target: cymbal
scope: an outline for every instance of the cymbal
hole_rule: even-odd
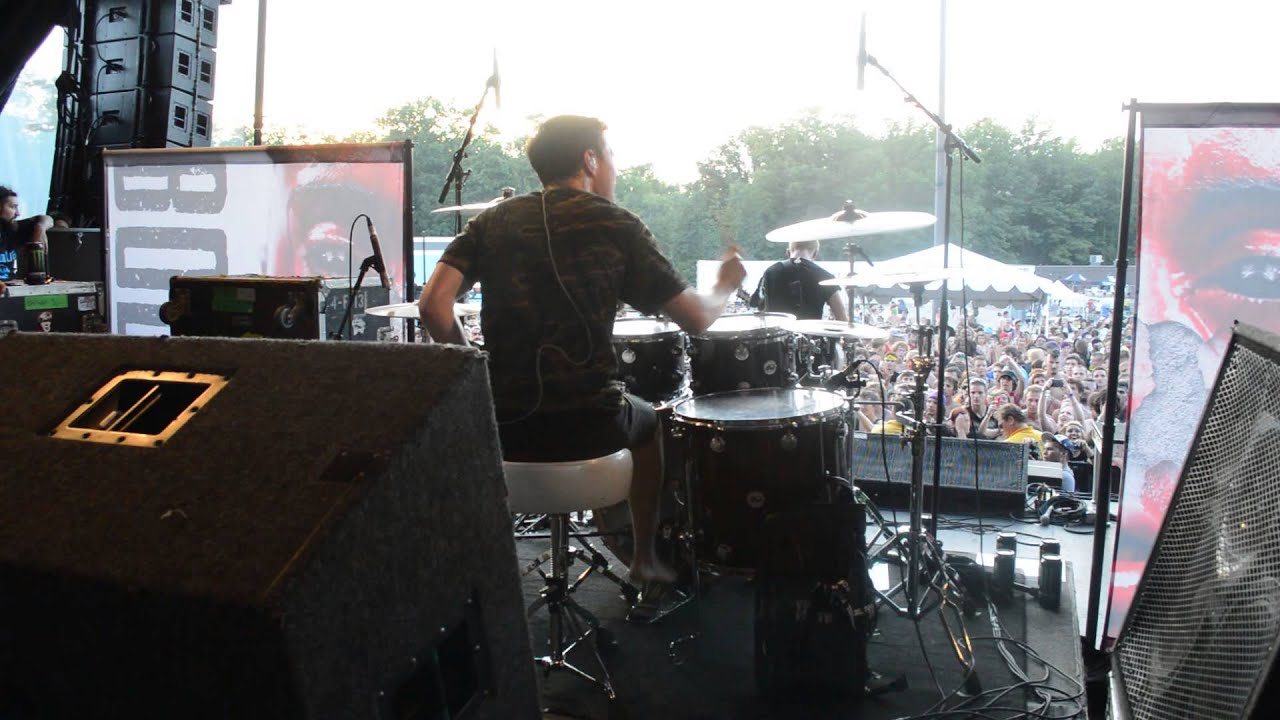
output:
[[[900,211],[865,213],[858,211],[844,210],[829,217],[797,223],[773,230],[765,235],[767,241],[781,243],[829,240],[906,231],[933,226],[936,222],[935,216],[929,213]]]
[[[819,285],[842,287],[887,287],[897,285],[929,284],[963,277],[963,268],[927,268],[922,270],[891,272],[877,272],[873,270],[865,273],[820,281]]]
[[[459,205],[454,205],[442,207],[431,211],[431,214],[456,213],[461,213],[467,215],[475,215],[485,210],[500,204],[511,196],[505,196],[492,199],[488,201]]]
[[[853,339],[876,340],[887,338],[890,334],[889,330],[862,323],[849,323],[837,321],[815,320],[796,320],[787,325],[787,329],[806,335]]]
[[[401,303],[389,305],[365,308],[365,313],[370,315],[400,319],[412,319],[416,320],[420,317],[417,303]],[[481,307],[479,303],[455,303],[454,308],[455,316],[465,316],[479,314]]]

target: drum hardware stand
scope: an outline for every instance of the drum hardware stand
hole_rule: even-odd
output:
[[[535,612],[544,606],[548,608],[550,631],[548,655],[536,657],[535,662],[544,669],[546,675],[557,669],[566,670],[601,687],[611,702],[616,696],[607,667],[600,654],[599,641],[604,635],[597,618],[578,604],[571,594],[577,583],[567,585],[568,560],[573,556],[566,541],[559,545],[565,556],[553,552],[551,557],[552,569],[551,574],[542,573],[546,583],[538,598],[528,608],[527,617],[532,617]],[[567,661],[567,655],[584,642],[588,644],[601,676],[595,677]],[[568,521],[564,517],[551,517],[551,533],[567,541]]]
[[[701,580],[701,570],[697,552],[698,536],[696,513],[692,500],[692,494],[689,479],[693,474],[694,456],[691,445],[693,441],[678,427],[671,433],[676,440],[685,440],[684,473],[684,498],[677,498],[684,510],[686,526],[680,530],[677,538],[679,547],[683,549],[689,561],[691,586],[690,591],[679,602],[654,620],[661,619],[680,607],[692,603],[695,613],[695,630],[689,634],[675,638],[668,644],[668,656],[671,663],[677,665],[683,664],[685,660],[681,653],[681,647],[702,637]]]
[[[575,560],[584,563],[587,567],[567,588],[566,593],[572,593],[593,573],[598,574],[618,586],[629,605],[636,605],[640,592],[633,584],[613,571],[610,561],[588,541],[589,537],[599,537],[600,533],[583,533],[575,522],[565,517],[566,541],[564,563],[566,569],[573,566]],[[521,575],[524,576],[537,570],[545,582],[551,582],[551,578],[540,568],[553,558],[553,549],[547,549],[523,568]],[[516,532],[518,538],[525,539],[551,539],[554,528],[547,534],[534,534],[537,525],[544,521],[555,520],[545,515],[525,515],[524,518],[533,518],[534,525],[529,527],[524,533]],[[577,541],[582,547],[575,547],[568,543]]]
[[[916,376],[913,403],[914,426],[908,432],[912,455],[910,499],[910,525],[904,533],[900,528],[885,544],[868,554],[869,564],[883,557],[896,557],[899,563],[904,554],[907,558],[905,578],[886,591],[875,590],[880,601],[901,615],[917,620],[938,607],[947,599],[940,595],[948,589],[955,593],[957,600],[963,600],[956,572],[948,566],[939,545],[924,527],[924,448],[930,429],[938,430],[936,425],[925,422],[923,417],[926,400],[926,382],[934,363],[931,353],[932,328],[921,324],[919,328],[918,355],[910,361]],[[912,284],[918,319],[922,284]],[[931,591],[940,585],[939,580],[947,580],[938,597],[931,599]],[[892,599],[901,591],[905,591],[905,604],[900,605]],[[922,585],[922,580],[927,573],[928,581]]]
[[[844,253],[848,260],[849,266],[849,272],[848,277],[853,278],[856,274],[855,267],[856,257],[860,256],[870,267],[874,267],[874,263],[858,244],[850,240],[845,243]],[[855,315],[855,310],[857,306],[854,285],[847,285],[846,290],[848,305],[848,325],[853,326]],[[853,222],[861,211],[856,210],[852,200],[846,200],[843,211],[835,219]],[[865,313],[861,321],[865,321]]]

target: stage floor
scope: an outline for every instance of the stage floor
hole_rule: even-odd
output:
[[[898,687],[860,700],[766,700],[757,692],[754,674],[754,584],[744,577],[723,577],[714,581],[698,605],[689,604],[654,625],[638,625],[625,621],[627,607],[614,586],[602,577],[590,577],[574,594],[579,603],[596,616],[617,644],[604,653],[618,697],[611,705],[598,687],[562,671],[540,679],[543,705],[550,718],[658,718],[670,720],[797,718],[904,718],[928,712],[943,696],[963,685],[965,673],[953,650],[952,639],[936,611],[916,623],[882,608],[867,650],[873,685],[898,681]],[[1087,564],[1089,535],[1062,537],[1065,571],[1061,606],[1055,612],[1042,608],[1034,598],[1016,591],[1014,600],[997,608],[996,623],[1005,637],[1025,643],[1065,674],[1051,673],[1049,682],[1060,697],[1083,694],[1076,586],[1080,586],[1079,572],[1070,560],[1081,551]],[[990,612],[985,604],[964,617],[962,632],[956,614],[947,613],[954,635],[967,631],[974,649],[977,682],[986,702],[1018,682],[1000,653]],[[966,529],[969,518],[947,518],[938,533],[949,552],[976,555],[981,550],[994,555],[995,532],[981,538]],[[1038,549],[1030,545],[1019,547],[1019,582],[1035,586]],[[995,702],[1003,708],[1033,708],[1040,701],[1028,688],[1015,688]],[[530,618],[530,632],[536,654],[546,652],[548,624],[545,608]],[[1034,680],[1047,672],[1013,643],[1005,642],[1010,657]],[[547,540],[518,539],[517,548],[522,568],[547,548]],[[522,579],[526,603],[536,600],[543,581],[535,571]],[[595,666],[588,652],[575,651],[576,664],[591,672]],[[1062,529],[1035,525],[1017,529],[1048,537]],[[1070,718],[1074,703],[1056,703],[1052,715]],[[671,641],[698,633],[697,637],[672,651]],[[1014,521],[987,517],[983,524],[1005,526]],[[885,573],[873,572],[879,586]],[[965,698],[961,695],[951,698],[952,706]],[[571,575],[583,570],[581,565],[573,566]],[[1029,534],[1021,539],[1039,545]]]

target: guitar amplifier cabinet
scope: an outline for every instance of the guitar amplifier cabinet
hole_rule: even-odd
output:
[[[174,276],[170,280],[169,301],[160,307],[160,316],[174,336],[227,337],[248,337],[305,340],[332,340],[341,331],[342,339],[360,341],[399,341],[401,328],[392,324],[391,318],[366,315],[365,308],[389,304],[389,290],[376,286],[363,286],[355,296],[350,328],[340,327],[350,296],[350,285],[346,279],[326,279],[318,277],[273,277],[245,275],[201,277]]]

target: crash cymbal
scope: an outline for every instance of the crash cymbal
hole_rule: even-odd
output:
[[[370,315],[400,319],[419,319],[418,303],[400,303],[396,304],[366,308],[365,313]],[[455,316],[465,316],[479,314],[481,307],[479,303],[455,303],[454,308]]]
[[[805,335],[827,337],[836,337],[850,339],[877,340],[889,338],[890,330],[862,323],[849,323],[837,321],[817,320],[796,320],[787,325],[788,329]]]
[[[802,222],[776,229],[766,234],[766,241],[782,243],[829,240],[906,231],[933,226],[937,220],[932,214],[921,212],[863,212],[846,205],[846,209],[829,217]]]
[[[820,281],[819,285],[842,287],[888,287],[896,285],[928,284],[963,277],[963,268],[927,268],[922,270],[891,272],[877,272],[873,270],[855,275]]]
[[[461,213],[467,215],[474,215],[497,205],[514,196],[514,188],[503,188],[502,195],[489,201],[459,205],[446,206],[431,211],[431,214],[454,213]]]

